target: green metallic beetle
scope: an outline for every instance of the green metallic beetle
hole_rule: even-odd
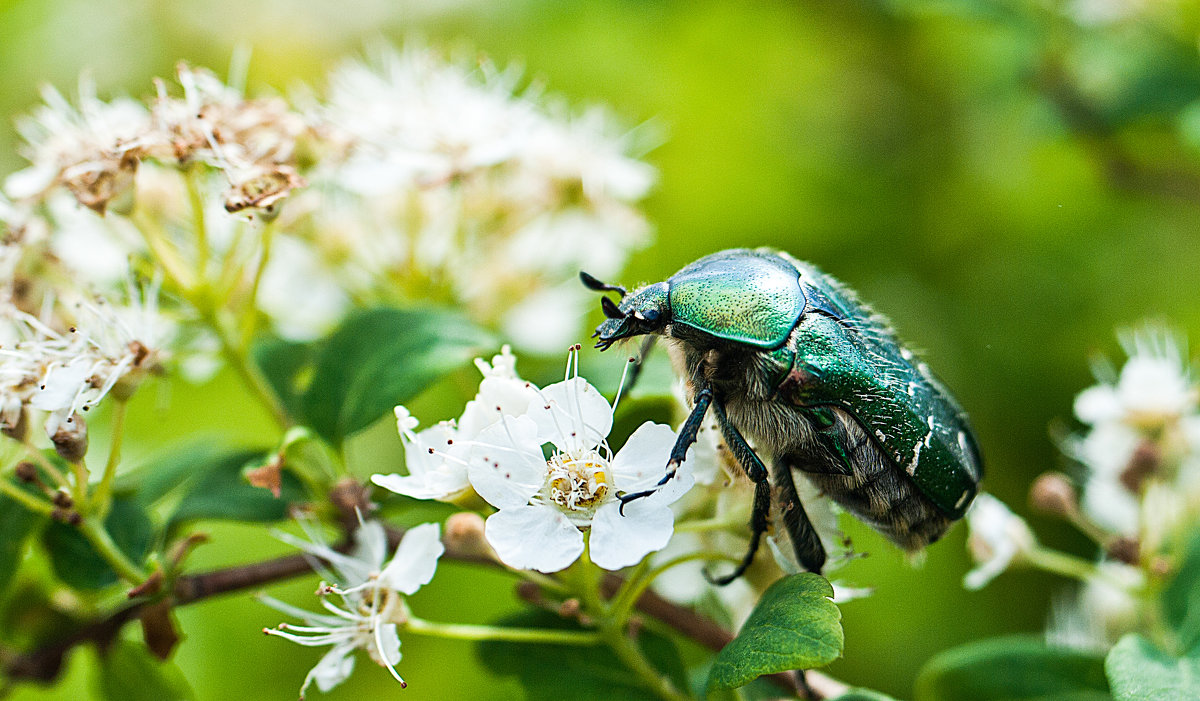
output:
[[[581,272],[581,279],[591,290],[619,292],[620,304],[601,298],[606,319],[595,332],[601,351],[621,340],[647,334],[646,350],[656,337],[666,338],[673,363],[685,379],[693,408],[680,432],[660,485],[671,479],[696,436],[710,405],[731,453],[756,485],[750,548],[738,569],[717,582],[729,583],[748,567],[769,524],[772,480],[780,513],[797,559],[807,570],[820,572],[827,555],[797,496],[792,470],[796,470],[827,495],[907,551],[916,551],[938,539],[968,509],[983,474],[979,450],[964,412],[924,364],[898,342],[884,320],[857,301],[854,294],[817,268],[772,249],[732,249],[701,258],[666,280],[630,292]],[[770,472],[745,437],[773,461]],[[624,503],[648,495],[651,491],[620,495]]]

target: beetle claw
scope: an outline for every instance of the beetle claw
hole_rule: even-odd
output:
[[[652,490],[644,490],[631,494],[621,493],[617,494],[617,498],[620,502],[619,511],[620,516],[624,516],[623,510],[625,506],[630,502],[649,496],[657,490],[650,489]]]

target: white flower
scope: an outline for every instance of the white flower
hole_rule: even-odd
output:
[[[571,377],[543,389],[524,415],[506,418],[481,432],[469,463],[469,478],[477,493],[500,510],[487,519],[484,534],[503,562],[515,568],[554,572],[567,567],[584,552],[584,530],[590,531],[588,545],[593,563],[611,570],[635,564],[649,553],[665,547],[673,531],[674,515],[670,507],[694,482],[687,462],[680,466],[674,478],[648,496],[622,504],[616,495],[657,488],[676,436],[669,426],[647,423],[636,429],[615,457],[605,441],[612,424],[612,408],[594,387],[578,376]],[[542,445],[553,444],[547,460]]]
[[[306,625],[285,624],[262,631],[307,646],[333,646],[305,677],[300,698],[314,681],[323,693],[340,684],[353,672],[355,650],[364,648],[373,661],[387,668],[396,680],[405,685],[395,668],[401,657],[397,629],[408,621],[409,613],[403,595],[410,595],[432,579],[438,559],[443,552],[437,524],[423,524],[407,531],[390,560],[386,561],[387,535],[379,522],[369,521],[362,524],[355,536],[356,549],[347,556],[328,546],[314,529],[306,527],[312,540],[306,541],[282,534],[278,536],[321,561],[313,560],[314,568],[333,584],[321,588],[322,605],[330,614],[312,613],[267,597],[261,599],[275,609],[302,619]],[[341,597],[341,606],[324,599],[330,593]]]
[[[980,589],[1015,562],[1019,561],[1024,555],[1036,547],[1035,537],[1025,522],[1010,511],[1002,502],[988,494],[984,493],[977,496],[966,516],[969,528],[968,546],[978,566],[964,576],[964,587],[974,590]]]
[[[405,465],[409,474],[376,474],[371,478],[374,483],[389,490],[415,498],[454,501],[468,492],[471,486],[467,471],[468,458],[475,445],[475,439],[483,429],[497,422],[505,414],[513,416],[523,412],[536,395],[535,387],[516,376],[515,359],[507,345],[497,354],[490,365],[481,359],[475,361],[483,377],[476,397],[468,402],[459,421],[443,421],[420,432],[414,431],[419,423],[404,406],[395,407],[398,429],[405,448]]]
[[[1145,576],[1139,569],[1119,562],[1105,561],[1098,564],[1096,574],[1088,579],[1077,592],[1056,598],[1052,605],[1046,640],[1052,645],[1082,650],[1103,652],[1107,650],[1124,634],[1138,629],[1145,619],[1139,594],[1145,583]]]
[[[1083,391],[1076,399],[1075,412],[1082,422],[1093,425],[1117,421],[1139,429],[1154,430],[1196,409],[1198,396],[1189,376],[1178,339],[1163,329],[1149,327],[1144,330],[1127,334],[1121,339],[1129,357],[1115,383],[1103,382]]]

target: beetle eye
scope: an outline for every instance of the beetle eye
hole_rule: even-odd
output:
[[[660,312],[656,309],[652,308],[644,311],[641,314],[642,319],[647,322],[653,323],[658,321],[660,317]]]

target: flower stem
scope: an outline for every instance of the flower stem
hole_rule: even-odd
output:
[[[215,334],[220,342],[222,354],[250,392],[272,416],[282,429],[288,429],[293,423],[287,411],[261,374],[222,323],[217,310],[202,300],[189,299],[200,313],[201,317]]]
[[[739,560],[723,553],[699,551],[674,558],[643,574],[640,567],[626,582],[626,584],[614,599],[612,607],[612,614],[614,618],[621,619],[628,616],[637,602],[657,577],[673,567],[689,562],[698,560],[713,561],[728,561],[736,564]]]
[[[11,482],[7,479],[0,479],[0,492],[17,501],[31,511],[48,516],[53,512],[54,507],[50,504],[23,490]]]
[[[601,572],[590,560],[588,545],[572,568],[573,580],[578,586],[578,592],[586,610],[590,610],[599,620],[599,633],[604,641],[623,663],[640,678],[643,684],[661,698],[671,701],[682,701],[688,698],[675,689],[671,682],[659,673],[646,658],[633,639],[625,633],[628,626],[627,609],[621,617],[614,616],[615,608],[606,610],[600,593]]]
[[[27,437],[23,443],[29,456],[37,462],[39,466],[51,476],[59,487],[68,488],[70,486],[63,472],[49,460],[45,456]]]
[[[88,491],[89,473],[82,457],[79,461],[70,463],[74,476],[74,488],[73,499],[75,503],[75,509],[81,514],[86,514],[88,507]]]
[[[145,581],[147,575],[120,550],[107,531],[96,518],[85,518],[79,525],[79,531],[113,569],[117,574],[131,584],[139,584]]]
[[[1097,577],[1098,570],[1092,562],[1072,555],[1040,546],[1036,546],[1023,555],[1026,561],[1031,565],[1041,570],[1084,581]]]
[[[107,514],[111,500],[112,487],[120,457],[127,407],[127,402],[116,398],[113,410],[112,420],[111,443],[109,453],[101,479],[93,497],[93,513],[102,520]]]
[[[636,674],[649,689],[662,698],[668,701],[686,701],[689,697],[676,690],[674,685],[651,665],[633,639],[626,635],[621,627],[606,625],[601,627],[600,632],[604,640],[623,663]]]
[[[406,630],[416,633],[452,639],[475,641],[493,640],[498,641],[568,645],[602,645],[604,641],[599,632],[566,630],[514,628],[479,625],[438,623],[411,617],[405,625]]]
[[[184,178],[192,216],[192,225],[197,247],[197,255],[196,268],[199,278],[203,280],[210,256],[210,248],[208,239],[203,197],[197,177],[198,168],[193,167],[188,169]]]

